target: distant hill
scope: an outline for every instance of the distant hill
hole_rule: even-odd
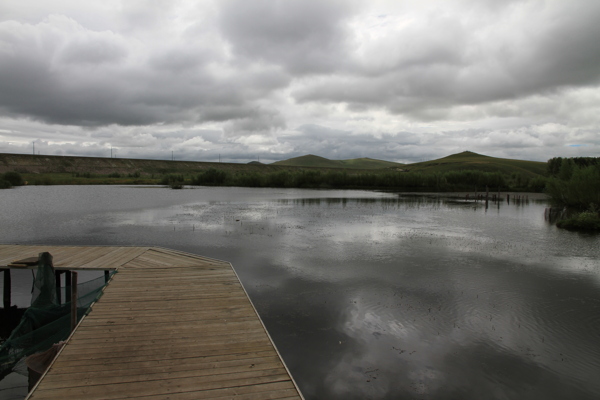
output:
[[[307,155],[276,162],[270,165],[302,167],[333,168],[360,169],[381,169],[393,167],[403,167],[404,164],[368,158],[362,158],[343,160],[332,160],[322,157],[314,155]]]
[[[269,165],[300,167],[363,169],[380,169],[393,168],[417,172],[442,172],[466,170],[478,170],[486,172],[499,172],[510,175],[514,173],[519,173],[524,177],[532,178],[537,176],[546,174],[547,163],[542,162],[497,158],[479,154],[470,151],[466,151],[435,160],[410,164],[404,164],[367,158],[363,158],[344,160],[332,160],[314,155],[307,155],[276,162]]]
[[[270,164],[263,164],[256,161],[245,164],[186,161],[156,160],[89,157],[34,155],[0,153],[0,173],[11,171],[27,174],[50,174],[55,173],[73,175],[90,173],[99,175],[118,174],[137,174],[143,177],[156,176],[167,174],[196,174],[209,168],[213,168],[233,172],[249,172],[266,173],[299,168],[346,169],[358,172],[365,170],[431,172],[441,172],[467,170],[480,170],[486,172],[499,172],[509,175],[517,172],[524,178],[531,178],[546,174],[547,163],[541,162],[496,158],[467,151],[435,160],[410,164],[404,164],[367,158],[343,160],[331,160],[313,155],[308,155]]]
[[[405,165],[406,170],[418,172],[442,172],[464,170],[480,170],[486,172],[501,172],[506,174],[519,173],[525,177],[533,177],[546,174],[547,163],[543,162],[498,158],[483,155],[468,151],[466,151],[435,160]]]

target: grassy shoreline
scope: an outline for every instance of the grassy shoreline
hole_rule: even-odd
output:
[[[292,160],[292,164],[302,161],[307,165],[286,165],[290,162],[280,162],[266,165],[254,162],[246,164],[161,160],[127,159],[87,157],[26,155],[20,154],[0,154],[0,173],[11,171],[20,173],[28,185],[154,185],[161,184],[176,188],[186,185],[294,188],[316,188],[386,190],[424,192],[428,191],[443,192],[455,191],[468,192],[483,192],[488,188],[491,193],[501,191],[528,192],[542,192],[547,182],[542,173],[544,163],[529,161],[501,159],[464,151],[438,160],[405,165],[378,160],[364,159],[333,161],[314,156],[305,156]],[[344,165],[352,165],[352,168],[339,168]]]
[[[530,185],[517,186],[510,178],[499,174],[470,171],[431,174],[421,173],[380,171],[359,172],[295,169],[271,172],[267,171],[256,172],[230,171],[212,168],[198,174],[189,173],[185,174],[115,174],[39,173],[20,173],[24,185],[168,185],[175,183],[186,185],[209,186],[250,187],[345,189],[367,189],[424,192],[485,192],[487,186],[491,194],[499,191],[526,192],[541,192]]]

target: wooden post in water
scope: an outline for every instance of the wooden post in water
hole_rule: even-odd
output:
[[[73,271],[71,273],[72,276],[71,281],[71,331],[73,331],[77,324],[77,300],[78,296],[77,287],[77,272]]]
[[[6,268],[8,269],[3,269],[4,273],[3,295],[3,301],[4,309],[6,310],[10,308],[11,306],[11,276],[10,269]]]
[[[486,194],[485,203],[485,207],[486,211],[488,209],[489,195],[489,189],[487,185],[486,186]]]

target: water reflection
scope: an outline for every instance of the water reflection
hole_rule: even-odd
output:
[[[20,212],[1,216],[1,222],[12,230],[0,232],[0,242],[89,244],[162,245],[231,261],[307,399],[421,398],[430,399],[553,399],[569,398],[592,399],[600,397],[600,383],[594,378],[600,374],[600,284],[599,237],[560,231],[543,219],[545,203],[540,199],[499,196],[495,203],[465,196],[443,197],[435,195],[413,196],[356,191],[273,190],[206,188],[178,191],[132,188],[84,188],[88,191],[104,191],[98,198],[112,197],[110,203],[94,202],[85,212],[72,203],[82,188],[68,187],[48,195],[45,188],[26,188],[27,205],[19,204]],[[43,223],[37,210],[41,199],[60,202],[56,211],[45,205]]]

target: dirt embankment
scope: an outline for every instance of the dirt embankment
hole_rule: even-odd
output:
[[[2,153],[0,157],[0,173],[11,171],[22,173],[77,173],[108,174],[114,173],[127,174],[138,172],[142,175],[175,173],[188,174],[198,172],[210,168],[216,168],[224,170],[236,171],[241,170],[250,172],[255,171],[275,171],[290,168],[278,166],[257,164],[245,164],[202,162],[134,159],[87,157],[57,156],[14,154]]]

